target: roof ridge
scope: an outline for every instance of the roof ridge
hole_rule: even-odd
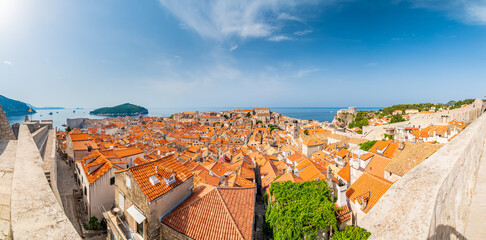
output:
[[[234,225],[238,232],[240,237],[243,239],[245,239],[241,231],[236,223],[236,221],[233,216],[229,210],[226,202],[222,196],[219,190],[219,188],[215,188],[215,191],[216,189],[218,195],[223,203],[224,208],[227,212],[227,213],[232,221],[231,221],[233,225]]]

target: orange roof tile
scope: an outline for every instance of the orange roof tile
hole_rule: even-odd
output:
[[[371,160],[367,166],[365,170],[367,172],[375,176],[382,178],[384,178],[384,171],[385,169],[391,161],[391,159],[375,155]]]
[[[364,199],[368,200],[367,207],[363,211],[366,213],[368,213],[370,209],[374,206],[385,192],[391,187],[392,183],[386,180],[372,175],[365,172],[350,186],[346,192],[346,196],[354,203],[356,201],[360,202],[360,199]]]
[[[288,172],[282,175],[273,182],[283,182],[290,181],[295,183],[299,182],[303,182],[305,181],[301,178],[290,172]]]
[[[253,226],[254,202],[254,188],[241,188],[215,187],[206,185],[202,185],[194,188],[193,193],[188,199],[162,220],[162,222],[176,231],[194,239],[251,239]]]
[[[345,166],[339,170],[337,174],[344,180],[348,182],[349,184],[350,182],[350,164],[346,164],[346,166]]]
[[[133,166],[129,168],[131,174],[146,196],[149,202],[150,202],[181,184],[194,175],[176,159],[175,159],[174,155],[169,155],[158,160],[140,165]],[[175,173],[175,183],[168,185],[166,184],[165,179],[169,179],[172,173]],[[154,185],[150,183],[149,178],[151,176],[155,176],[160,182]],[[156,173],[155,166],[157,166],[157,171]]]

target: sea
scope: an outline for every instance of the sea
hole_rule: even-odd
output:
[[[61,130],[65,129],[64,125],[67,118],[81,118],[102,119],[108,117],[89,114],[95,108],[78,108],[74,109],[70,108],[65,109],[44,109],[36,110],[36,113],[28,115],[31,120],[52,120],[54,126]],[[347,107],[270,107],[271,111],[279,113],[289,117],[310,120],[316,120],[320,122],[332,121],[337,111]],[[182,112],[190,112],[194,111],[205,112],[213,111],[217,112],[222,111],[233,110],[236,108],[215,107],[211,107],[189,108],[191,107],[179,108],[168,107],[164,108],[161,107],[157,108],[148,108],[149,113],[148,116],[168,117],[175,113]],[[10,124],[18,123],[23,124],[26,115],[11,115],[7,117]],[[381,109],[381,107],[358,107],[358,110],[367,111],[375,111]],[[247,108],[239,108],[242,109],[253,109],[249,107]]]

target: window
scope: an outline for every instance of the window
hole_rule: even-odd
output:
[[[115,177],[111,177],[113,178],[110,178],[110,185],[114,185],[115,181]]]
[[[125,210],[124,205],[124,197],[120,192],[119,194],[119,203],[118,201],[119,205],[119,208],[123,211]]]
[[[141,236],[143,237],[143,220],[141,223],[137,223],[137,233]]]
[[[131,189],[131,180],[127,175],[126,180],[126,184],[127,188]]]
[[[150,176],[149,179],[150,183],[153,185],[157,184],[158,182],[159,184],[159,180],[154,176]]]
[[[84,195],[87,195],[87,189],[88,188],[84,187]]]

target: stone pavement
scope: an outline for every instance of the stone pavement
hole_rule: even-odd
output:
[[[465,235],[466,239],[486,239],[486,150],[482,156],[475,187],[473,194],[469,212],[468,218],[467,218]],[[486,149],[486,143],[485,146],[483,149]]]
[[[62,203],[63,203],[64,211],[68,218],[75,228],[77,232],[81,235],[82,233],[76,215],[76,209],[74,205],[75,203],[73,195],[73,190],[77,188],[74,178],[73,173],[69,165],[56,153],[57,166],[58,174],[58,188]]]

